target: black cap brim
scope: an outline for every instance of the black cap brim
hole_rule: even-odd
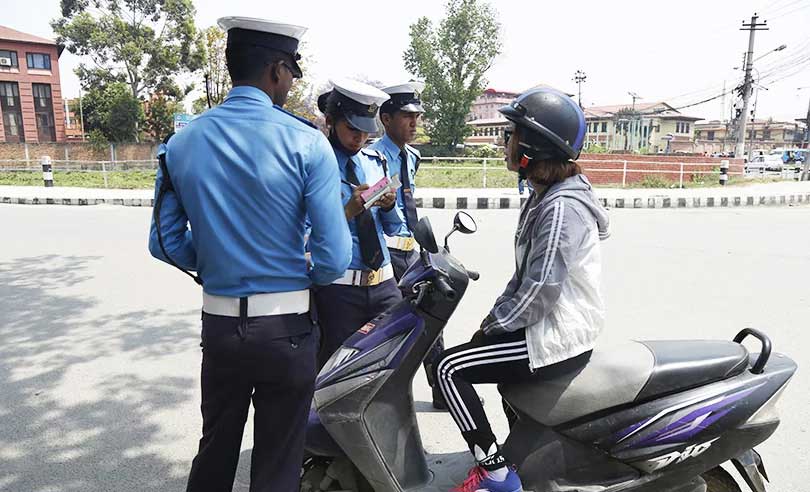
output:
[[[375,117],[361,116],[356,114],[348,113],[345,115],[349,125],[353,128],[360,131],[368,133],[377,133],[378,129],[376,119]]]

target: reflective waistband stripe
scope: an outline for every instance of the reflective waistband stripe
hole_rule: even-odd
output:
[[[308,312],[310,308],[310,295],[309,290],[287,292],[256,294],[247,298],[247,316],[249,317],[291,314],[302,314]],[[239,317],[240,298],[219,296],[203,292],[203,311],[208,314],[233,317]]]
[[[385,236],[385,241],[387,246],[391,249],[406,251],[410,251],[414,250],[416,245],[415,241],[413,237],[406,237],[394,236],[396,237]]]
[[[371,286],[379,284],[390,279],[394,278],[393,267],[389,264],[382,267],[378,270],[347,270],[342,277],[334,281],[332,284],[358,286]]]

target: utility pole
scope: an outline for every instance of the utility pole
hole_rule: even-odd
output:
[[[806,181],[810,180],[810,111],[810,101],[808,107],[805,123],[805,127],[804,147],[806,150],[804,154],[804,158],[803,162],[802,169],[801,181]]]
[[[639,119],[635,113],[635,105],[637,99],[642,99],[642,97],[637,95],[635,92],[627,92],[632,97],[633,101],[632,106],[632,113],[630,122],[631,130],[631,150],[635,150],[635,142],[637,141],[636,134],[638,129],[638,125],[637,121]]]
[[[754,100],[753,108],[751,114],[751,127],[749,141],[748,161],[751,162],[754,158],[753,154],[756,137],[756,114],[758,106],[758,98],[759,90],[762,89],[769,90],[768,88],[757,84],[756,93]],[[763,144],[764,142],[764,134],[763,136]],[[764,125],[763,127],[763,133],[764,131]]]
[[[80,119],[81,137],[83,143],[85,140],[85,132],[83,112],[82,91],[80,86],[79,91],[79,99]]]
[[[581,95],[581,89],[582,83],[586,81],[587,77],[584,71],[578,69],[573,80],[578,84],[578,101],[580,108],[583,108],[582,104]]]
[[[743,21],[743,27],[739,30],[749,31],[749,41],[747,54],[745,60],[745,76],[742,89],[743,105],[742,111],[738,119],[737,130],[737,136],[735,154],[737,158],[744,155],[745,151],[745,133],[749,110],[749,106],[752,89],[752,75],[755,32],[761,30],[768,30],[767,21],[761,23],[757,23],[759,16],[755,13],[748,24]]]

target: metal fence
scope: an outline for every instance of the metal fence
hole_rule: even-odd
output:
[[[617,159],[595,160],[582,158],[578,162],[586,173],[595,176],[604,173],[621,174],[621,186],[625,188],[635,174],[668,176],[673,183],[677,180],[679,186],[683,187],[686,180],[695,175],[720,176],[719,162],[689,163],[684,162],[632,161]],[[503,158],[437,157],[424,157],[419,170],[464,171],[480,171],[481,187],[488,188],[488,178],[495,173],[502,173],[507,171]],[[120,160],[98,161],[76,160],[51,160],[52,170],[58,172],[102,172],[105,185],[107,187],[107,172],[146,171],[156,170],[159,164],[155,158],[148,160]],[[23,172],[42,172],[42,163],[34,160],[0,160],[0,172],[14,171]],[[793,169],[776,172],[763,172],[745,173],[742,169],[742,165],[732,165],[727,175],[734,176],[761,177],[780,177],[786,180],[796,179]]]
[[[721,176],[720,163],[712,162],[694,163],[626,160],[614,159],[599,160],[589,159],[580,159],[576,161],[581,165],[585,173],[593,175],[601,173],[621,173],[621,187],[627,187],[628,179],[632,174],[659,175],[669,176],[677,179],[680,187],[684,187],[685,177],[696,175],[706,175]],[[422,159],[423,163],[419,169],[448,170],[476,170],[481,172],[482,187],[487,189],[487,172],[507,170],[503,158],[475,158],[453,157],[428,157]],[[447,166],[435,165],[442,162],[460,162],[464,163],[481,162],[481,166]],[[741,165],[736,165],[732,168],[741,168],[737,170],[729,169],[728,176],[741,176],[745,175]],[[607,165],[610,167],[595,167],[595,164]],[[662,167],[676,167],[679,169],[662,169]],[[636,166],[645,166],[640,169]],[[711,166],[711,170],[705,169]]]

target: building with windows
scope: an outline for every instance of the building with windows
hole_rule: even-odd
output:
[[[584,109],[587,127],[586,146],[598,146],[611,151],[653,153],[695,152],[694,145],[695,122],[703,119],[682,114],[673,107],[663,102],[629,105],[593,106]]]
[[[800,120],[792,121],[778,121],[771,119],[758,119],[754,122],[749,121],[746,127],[745,147],[747,152],[754,150],[771,150],[781,148],[790,148],[801,147],[805,133],[805,127]],[[736,140],[731,122],[714,120],[695,124],[695,142],[697,151],[710,154],[735,152],[736,146]]]
[[[33,143],[54,142],[61,142],[65,140],[65,119],[61,93],[58,60],[63,48],[51,40],[20,32],[0,25],[0,115],[0,142],[14,143],[27,142]]]

